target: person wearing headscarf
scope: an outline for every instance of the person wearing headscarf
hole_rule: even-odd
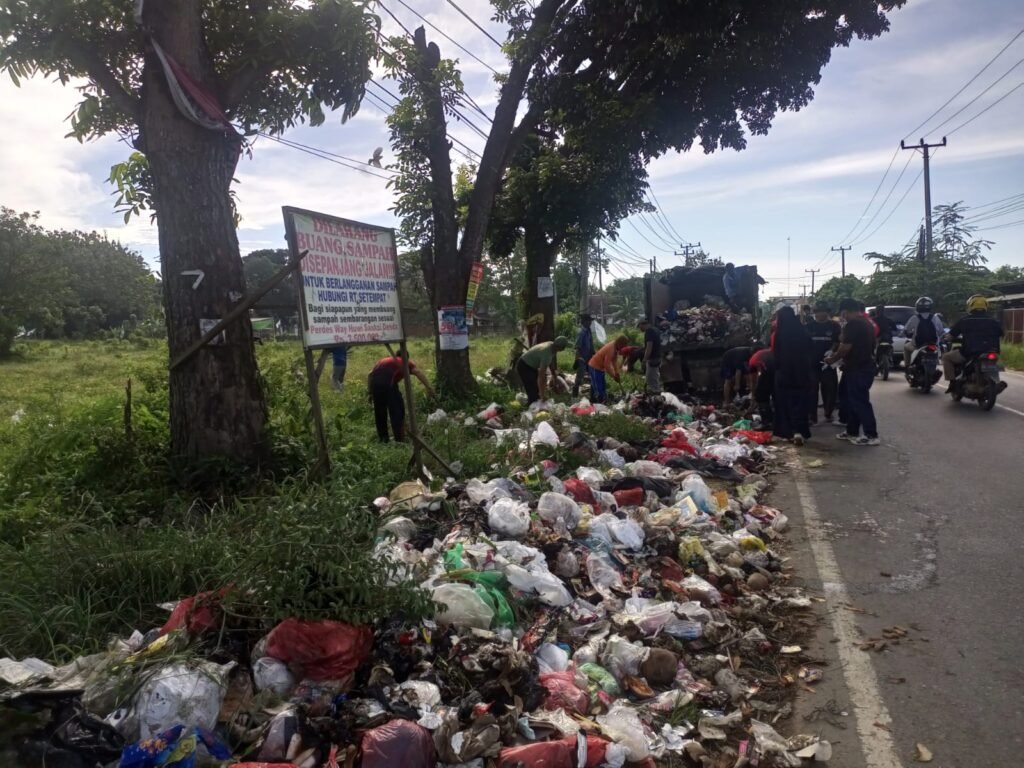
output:
[[[810,435],[808,405],[813,389],[812,369],[813,359],[812,342],[792,307],[784,306],[777,312],[777,326],[774,342],[775,378],[775,402],[776,406],[774,435],[801,445]]]

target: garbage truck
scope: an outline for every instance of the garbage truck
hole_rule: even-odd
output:
[[[722,357],[729,348],[753,344],[762,325],[758,297],[759,287],[766,282],[758,275],[756,265],[736,266],[738,290],[731,308],[727,302],[723,287],[724,265],[704,265],[695,267],[674,267],[645,278],[645,305],[647,318],[662,328],[662,377],[665,388],[671,391],[682,391],[687,387],[692,391],[721,392],[720,372]]]

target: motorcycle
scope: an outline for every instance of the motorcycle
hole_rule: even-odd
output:
[[[999,369],[999,355],[995,352],[986,352],[971,358],[962,366],[958,366],[957,374],[951,384],[950,394],[955,402],[959,402],[965,397],[976,400],[984,411],[991,411],[995,406],[998,393],[1006,389],[1008,383],[1000,380]]]
[[[930,344],[915,350],[911,358],[910,365],[906,371],[906,378],[910,387],[919,389],[923,395],[928,393],[941,376],[941,371],[939,367],[939,350],[938,345]]]
[[[877,374],[879,374],[884,382],[888,380],[893,358],[893,344],[890,342],[879,342],[877,346],[876,358],[877,368]]]

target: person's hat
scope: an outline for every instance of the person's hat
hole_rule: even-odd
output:
[[[554,339],[554,347],[558,350],[562,350],[568,347],[569,343],[568,339],[564,336],[559,336]]]

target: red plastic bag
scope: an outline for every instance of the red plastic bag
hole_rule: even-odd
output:
[[[198,636],[215,629],[220,625],[222,616],[221,606],[224,596],[233,588],[229,586],[215,591],[204,592],[190,597],[184,598],[178,602],[167,621],[160,630],[160,636],[184,627],[189,635]]]
[[[591,415],[595,413],[596,409],[591,405],[584,406],[578,405],[573,405],[570,409],[573,414],[579,416]]]
[[[498,761],[498,768],[514,768],[520,764],[524,768],[574,768],[577,751],[577,739],[573,735],[560,740],[534,743],[502,749]],[[606,750],[609,742],[596,736],[587,736],[587,761],[581,768],[597,768],[605,762]]]
[[[744,437],[755,443],[763,445],[770,443],[773,437],[772,432],[768,431],[738,430],[732,434],[737,437]]]
[[[385,724],[364,732],[361,743],[362,757],[361,764],[362,768],[391,768],[395,766],[406,768],[433,768],[436,762],[435,746],[430,732],[413,722],[406,720],[393,720]]]
[[[691,455],[697,455],[697,450],[687,439],[683,430],[674,430],[670,435],[662,439],[661,446],[675,449],[683,451]]]
[[[684,455],[684,451],[676,448],[660,448],[654,453],[649,455],[649,459],[657,462],[663,465],[667,465],[669,461],[679,456]]]
[[[596,506],[597,502],[592,490],[585,482],[578,478],[568,478],[564,483],[567,494],[573,498],[576,502],[590,504]]]
[[[563,709],[569,711],[574,711],[580,714],[587,714],[590,702],[588,694],[577,686],[575,682],[575,673],[571,671],[545,673],[539,676],[539,683],[546,688],[548,693],[544,703],[544,708],[548,710]]]
[[[639,506],[643,503],[645,496],[643,487],[635,487],[637,488],[626,489],[613,492],[616,503],[619,507]]]
[[[289,665],[300,679],[310,679],[316,681],[342,681],[349,682],[354,672],[370,653],[373,641],[373,630],[367,626],[355,626],[330,620],[308,621],[290,618],[277,625],[268,635],[265,654]]]

